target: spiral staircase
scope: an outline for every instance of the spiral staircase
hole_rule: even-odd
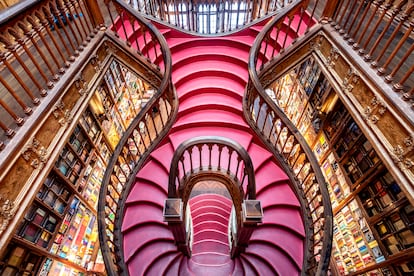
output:
[[[299,201],[289,185],[289,178],[277,164],[271,153],[267,151],[253,133],[243,118],[242,109],[242,98],[248,78],[247,64],[250,47],[265,21],[244,30],[230,35],[219,37],[199,37],[183,33],[158,24],[158,28],[165,37],[171,51],[173,64],[172,77],[180,102],[177,119],[167,137],[151,154],[145,165],[137,174],[135,183],[127,198],[122,221],[122,232],[124,249],[123,254],[130,275],[300,275],[303,261],[305,234]],[[215,135],[228,138],[241,144],[249,153],[254,165],[257,185],[256,198],[261,201],[264,213],[263,222],[254,231],[246,251],[235,258],[229,257],[228,224],[232,203],[230,199],[217,194],[212,187],[209,194],[202,194],[191,198],[190,203],[194,235],[191,258],[177,250],[173,235],[162,217],[164,201],[167,196],[169,170],[172,157],[176,149],[182,142],[195,136]]]

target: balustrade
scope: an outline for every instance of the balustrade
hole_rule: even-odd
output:
[[[292,44],[296,42],[297,36],[293,37],[289,30],[294,30],[294,34],[304,35],[315,22],[313,18],[316,13],[324,8],[324,6],[318,6],[318,1],[309,4],[309,1],[296,1],[289,10],[276,16],[264,29],[258,36],[250,52],[249,63],[249,81],[244,98],[243,107],[245,117],[252,128],[275,155],[289,176],[294,190],[299,198],[304,216],[306,239],[306,248],[303,267],[304,273],[312,275],[322,275],[326,273],[329,263],[332,238],[332,211],[329,196],[323,176],[315,156],[298,130],[280,108],[273,103],[266,93],[262,81],[259,77],[261,72],[266,72],[267,66],[271,63]]]

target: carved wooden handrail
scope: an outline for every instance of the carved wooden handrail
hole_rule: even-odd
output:
[[[123,256],[123,242],[121,238],[120,228],[126,197],[135,179],[136,174],[150,153],[166,135],[175,120],[178,109],[178,100],[171,79],[171,55],[165,40],[156,28],[145,19],[134,11],[130,10],[122,1],[105,1],[112,20],[112,25],[107,32],[122,40],[127,47],[131,47],[131,51],[147,58],[148,62],[152,64],[153,75],[161,74],[162,78],[157,91],[133,121],[120,140],[112,156],[106,169],[101,188],[98,205],[98,216],[99,238],[102,253],[108,275],[120,275],[127,273]],[[142,35],[136,38],[135,43],[129,43],[129,36],[125,33],[127,23]],[[147,38],[151,38],[151,46],[140,47],[148,43]],[[160,61],[160,64],[155,64],[154,61]]]
[[[377,74],[384,77],[385,82],[390,83],[396,92],[402,92],[402,98],[410,103],[414,107],[414,45],[413,41],[414,37],[414,5],[413,1],[390,0],[368,1],[359,0],[357,1],[331,1],[336,3],[337,7],[330,18],[330,23],[347,42],[367,61]]]
[[[266,72],[267,66],[271,63],[293,43],[297,38],[290,40],[290,44],[286,43],[289,32],[289,28],[293,28],[298,35],[305,33],[314,24],[311,19],[317,10],[323,10],[323,6],[317,7],[317,1],[311,5],[312,9],[308,10],[309,1],[297,1],[292,5],[290,10],[276,16],[263,30],[258,36],[250,52],[249,61],[249,80],[243,102],[243,110],[248,123],[272,152],[289,176],[292,186],[300,201],[304,218],[306,237],[306,247],[302,271],[302,275],[325,275],[328,269],[332,242],[332,212],[330,200],[325,181],[315,156],[305,140],[298,130],[279,107],[267,96],[260,73]],[[291,22],[295,22],[296,26]]]
[[[205,177],[210,178],[215,177],[221,180],[229,192],[233,202],[234,212],[237,223],[236,236],[235,238],[232,231],[231,248],[231,256],[234,257],[243,252],[248,245],[249,240],[257,224],[261,222],[261,216],[254,219],[246,218],[242,210],[242,206],[253,202],[260,206],[258,211],[262,211],[260,202],[256,200],[256,189],[254,169],[251,159],[247,151],[239,144],[231,139],[215,136],[202,136],[189,139],[180,144],[173,156],[169,173],[168,199],[166,202],[166,208],[168,205],[168,201],[177,202],[182,202],[183,209],[181,211],[182,217],[187,214],[187,207],[191,192],[195,184],[196,184]],[[191,255],[190,249],[191,245],[188,244],[187,231],[184,222],[189,218],[184,217],[180,220],[166,218],[173,233],[178,248],[186,255]]]
[[[190,139],[182,143],[175,152],[170,167],[168,194],[168,198],[183,198],[183,204],[187,203],[190,189],[184,186],[188,177],[193,174],[205,171],[215,171],[226,174],[230,178],[239,185],[236,190],[240,191],[239,199],[242,200],[245,196],[249,199],[256,199],[256,190],[253,165],[249,155],[245,149],[239,144],[231,139],[215,136],[203,136]],[[242,188],[246,182],[246,191]]]
[[[231,0],[195,1],[181,0],[175,1],[139,0],[137,1],[130,1],[130,6],[151,20],[170,25],[185,32],[194,33],[198,35],[220,35],[230,33],[252,25],[259,20],[268,18],[291,4],[294,0],[255,0],[249,1]]]

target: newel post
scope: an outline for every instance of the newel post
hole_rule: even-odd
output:
[[[188,214],[184,214],[183,202],[182,202],[181,198],[169,198],[165,200],[163,213],[164,221],[167,222],[169,227],[173,234],[177,248],[180,251],[185,255],[191,257],[191,234],[192,228],[191,223],[191,219]],[[189,211],[189,208],[186,209]]]
[[[252,233],[256,229],[258,224],[262,222],[263,215],[263,211],[260,200],[244,200],[242,204],[241,219],[242,220],[239,227],[234,226],[230,225],[229,229],[231,229],[231,257],[233,258],[243,253],[248,246]]]

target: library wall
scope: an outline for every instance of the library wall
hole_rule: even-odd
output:
[[[334,218],[334,233],[331,268],[336,275],[414,275],[414,208],[410,200],[411,195],[403,190],[401,180],[395,178],[388,168],[397,164],[387,164],[380,156],[377,148],[362,129],[367,126],[355,120],[354,115],[338,92],[334,79],[328,73],[332,67],[327,67],[317,53],[307,51],[308,55],[295,55],[302,59],[273,82],[268,82],[266,92],[286,114],[301,132],[317,157],[326,181],[332,205]]]
[[[37,132],[22,151],[17,161],[3,178],[2,193],[8,200],[10,212],[8,224],[9,232],[3,232],[0,256],[0,275],[84,275],[91,271],[101,272],[105,269],[99,247],[97,220],[97,206],[100,188],[106,166],[119,140],[132,121],[154,94],[156,89],[136,72],[146,72],[147,68],[123,52],[109,41],[103,41],[79,75],[56,103]],[[160,77],[154,74],[151,80],[159,84]],[[25,172],[13,177],[19,170]],[[13,208],[21,213],[14,213]],[[15,223],[9,223],[13,218]],[[18,201],[19,196],[24,200]]]

